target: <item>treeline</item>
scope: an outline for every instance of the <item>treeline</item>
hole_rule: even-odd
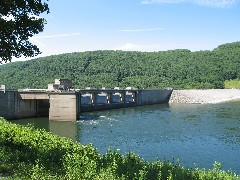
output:
[[[181,49],[155,52],[115,51],[110,50],[63,54],[45,57],[23,62],[10,63],[0,66],[0,84],[5,84],[9,89],[28,88],[47,88],[47,84],[53,83],[55,78],[66,78],[72,80],[75,88],[96,87],[124,87],[147,88],[164,88],[169,87],[181,89],[182,88],[187,89],[194,88],[198,89],[211,88],[224,88],[224,81],[232,79],[240,79],[240,41],[222,45],[211,51],[202,51],[192,52],[189,50]]]

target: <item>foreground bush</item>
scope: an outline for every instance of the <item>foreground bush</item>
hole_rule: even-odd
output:
[[[226,172],[222,171],[219,163],[215,163],[214,168],[211,170],[197,169],[199,168],[189,169],[184,168],[179,165],[167,162],[157,161],[151,163],[142,159],[134,153],[128,153],[124,155],[120,155],[116,150],[114,151],[109,150],[106,154],[101,156],[92,146],[91,144],[83,145],[66,138],[62,138],[42,130],[24,126],[13,124],[1,118],[0,119],[0,178],[3,177],[21,179],[239,179],[239,177],[230,171]]]

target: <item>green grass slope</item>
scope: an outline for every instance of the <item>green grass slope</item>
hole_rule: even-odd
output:
[[[226,80],[224,83],[225,88],[228,89],[233,89],[231,88],[236,89],[240,89],[240,80],[238,79],[234,79],[236,80]]]

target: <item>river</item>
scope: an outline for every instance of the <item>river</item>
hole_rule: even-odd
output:
[[[214,161],[221,162],[224,170],[231,169],[238,174],[240,173],[240,101],[233,101],[228,103],[212,104],[166,104],[120,109],[85,113],[81,116],[81,120],[74,122],[62,122],[48,121],[48,118],[42,118],[15,120],[14,123],[25,124],[29,123],[38,128],[43,128],[55,134],[73,139],[84,144],[92,142],[101,154],[106,153],[108,148],[115,149],[120,149],[119,153],[123,154],[130,151],[134,151],[139,155],[146,160],[153,161],[157,159],[163,160],[176,161],[180,160],[181,165],[191,168],[195,166],[208,169],[213,167]]]

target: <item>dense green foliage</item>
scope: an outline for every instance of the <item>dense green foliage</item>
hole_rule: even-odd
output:
[[[44,18],[40,17],[40,13],[41,14],[45,12],[49,12],[48,4],[42,0],[1,0],[0,3],[0,63],[5,62],[11,61],[12,57],[19,57],[23,55],[26,57],[32,57],[41,53],[37,46],[32,44],[29,40],[33,35],[43,31],[44,25],[46,22]]]
[[[36,130],[31,127],[26,127],[10,123],[0,118],[0,177],[4,177],[20,179],[103,179],[182,179],[212,179],[238,179],[239,177],[230,171],[226,172],[222,171],[220,163],[215,163],[212,170],[207,170],[195,168],[193,169],[186,169],[177,164],[159,161],[151,162],[145,161],[135,154],[133,153],[128,153],[124,155],[120,155],[117,151],[108,151],[105,155],[101,155],[93,148],[91,144],[83,145],[66,138],[61,138],[55,135],[49,133],[43,130]]]
[[[188,50],[174,50],[155,52],[135,52],[113,51],[99,51],[65,54],[39,58],[35,60],[5,64],[0,66],[0,84],[5,84],[7,88],[47,88],[47,84],[53,83],[55,78],[67,78],[73,80],[75,88],[96,87],[113,87],[118,86],[122,87],[149,88],[163,88],[167,87],[188,89],[193,88],[203,89],[206,88],[224,88],[224,81],[227,80],[240,78],[240,42],[233,43],[222,45],[211,51],[202,51],[192,52]]]

